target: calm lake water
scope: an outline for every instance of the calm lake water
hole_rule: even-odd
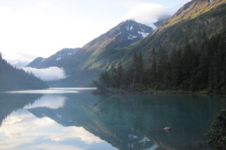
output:
[[[205,140],[204,134],[208,128],[208,124],[220,110],[223,97],[219,96],[205,96],[183,95],[144,95],[140,94],[132,95],[115,95],[95,96],[90,93],[95,89],[89,88],[54,88],[54,89],[27,91],[17,91],[0,94],[0,119],[1,123],[0,130],[0,149],[20,150],[47,150],[51,149],[58,150],[112,150],[116,149],[127,150],[163,150],[167,149],[172,150],[208,149],[205,146]],[[172,130],[167,132],[162,129],[167,126],[171,126]]]

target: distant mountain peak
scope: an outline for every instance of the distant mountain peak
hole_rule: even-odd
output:
[[[79,52],[80,48],[63,48],[63,49],[59,51],[47,58],[45,58],[39,57],[35,59],[27,65],[27,67],[42,68],[46,68],[52,66],[56,66],[60,64],[62,60],[63,61],[69,59],[74,56],[77,52],[78,50]]]
[[[150,27],[144,24],[139,23],[133,20],[125,20],[120,23],[115,27],[111,29],[107,32],[103,34],[95,39],[91,41],[83,47],[83,49],[88,50],[97,50],[102,49],[108,45],[114,45],[113,49],[114,48],[123,47],[128,46],[143,39],[144,38],[154,30]]]

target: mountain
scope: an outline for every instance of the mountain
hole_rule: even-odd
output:
[[[124,21],[104,34],[93,40],[80,49],[73,58],[69,60],[65,60],[62,66],[66,71],[68,78],[65,79],[58,82],[51,83],[50,86],[86,86],[91,85],[93,79],[98,79],[97,75],[104,70],[108,70],[114,66],[121,62],[123,66],[128,69],[131,65],[134,54],[141,52],[143,55],[143,60],[145,67],[150,66],[150,58],[153,58],[153,51],[155,48],[156,58],[158,60],[161,49],[166,49],[168,54],[169,54],[175,49],[179,48],[184,49],[187,43],[196,42],[198,46],[207,39],[209,39],[223,30],[226,23],[226,0],[217,0],[210,2],[203,0],[192,0],[179,9],[176,13],[165,21],[152,32],[148,35],[144,33],[148,33],[144,29],[148,27],[141,25],[132,20]],[[44,65],[41,67],[48,67],[48,65]]]
[[[139,43],[134,49],[140,49],[137,51],[143,51],[147,52],[154,48],[157,49],[161,47],[167,47],[169,50],[176,47],[185,45],[187,39],[188,41],[196,40],[202,41],[205,37],[209,38],[220,31],[226,23],[226,0],[216,0],[211,3],[207,1],[203,0],[192,0],[179,9],[173,16],[168,19],[155,30],[146,38]]]
[[[41,80],[30,74],[24,73],[26,72],[21,69],[17,69],[13,67],[4,60],[2,58],[0,54],[0,91],[18,90],[33,89],[38,89],[47,88],[47,85]]]
[[[47,58],[45,58],[39,57],[35,59],[30,63],[26,66],[28,67],[41,68],[45,68],[53,66],[62,66],[64,61],[67,60],[71,59],[76,53],[76,52],[80,50],[80,48],[65,48],[61,50]]]
[[[142,39],[148,35],[152,32],[152,28],[143,24],[138,23],[132,20],[127,20],[120,23],[120,24],[113,28],[111,30],[95,39],[90,42],[83,47],[86,50],[91,50],[95,51],[100,49],[104,49],[105,47],[110,46],[114,48],[123,47],[127,46],[136,42]]]
[[[226,0],[222,1],[215,1],[209,4],[207,1],[193,0],[182,7],[177,13],[167,20],[146,38],[129,49],[135,53],[130,53],[130,57],[132,62],[124,60],[124,67],[127,62],[128,66],[124,71],[120,63],[116,67],[104,72],[99,75],[99,80],[95,82],[101,92],[117,92],[113,89],[120,89],[120,92],[128,91],[132,92],[137,91],[143,92],[152,89],[152,90],[179,91],[225,94],[226,84],[226,70],[225,66],[226,62],[226,49],[225,45],[226,33]]]
[[[128,20],[122,22],[104,34],[87,43],[84,47],[73,50],[68,49],[64,49],[49,57],[45,59],[37,58],[29,64],[28,63],[28,67],[41,68],[46,68],[52,66],[56,66],[64,68],[67,74],[68,78],[65,79],[58,82],[57,81],[53,82],[47,82],[52,86],[82,86],[86,85],[87,86],[92,84],[92,79],[96,77],[99,74],[100,70],[104,70],[108,68],[109,65],[118,59],[123,55],[124,51],[119,52],[118,49],[121,48],[126,47],[141,40],[153,31],[153,29],[146,25],[138,23],[132,20]],[[115,54],[115,59],[111,57]],[[68,55],[69,52],[73,55]]]
[[[26,66],[28,67],[35,66],[37,69],[38,67],[38,66],[46,59],[42,57],[38,57],[36,58]]]
[[[170,18],[170,15],[165,14],[165,15],[160,16],[156,22],[154,22],[154,24],[157,28],[158,27],[162,24],[169,18]]]

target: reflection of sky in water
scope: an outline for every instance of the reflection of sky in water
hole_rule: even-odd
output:
[[[14,91],[8,91],[4,93],[22,94],[62,94],[71,93],[75,93],[75,94],[80,92],[84,90],[94,90],[97,88],[47,88],[49,89],[37,90],[30,90]]]
[[[0,129],[0,149],[21,150],[29,150],[34,149],[38,150],[53,149],[79,150],[83,149],[88,150],[107,150],[116,149],[106,142],[109,142],[120,149],[146,149],[150,150],[165,149],[185,149],[198,149],[205,141],[203,137],[203,133],[207,126],[208,121],[220,110],[219,103],[220,98],[214,97],[179,95],[140,95],[104,96],[98,98],[81,91],[77,89],[79,93],[69,94],[47,94],[43,96],[30,94],[3,94],[3,97],[0,97],[0,109],[2,113],[0,119],[3,120]],[[167,126],[172,127],[172,132],[167,132],[162,129]],[[56,91],[66,91],[66,89],[56,89]],[[74,91],[74,89],[68,88],[69,91]]]
[[[31,149],[50,149],[59,150],[63,149],[70,150],[95,149],[115,149],[110,145],[103,141],[98,137],[89,132],[82,127],[71,126],[69,127],[65,127],[51,119],[47,117],[38,118],[28,111],[27,109],[42,107],[47,107],[51,109],[57,109],[63,107],[66,100],[66,97],[58,95],[45,95],[32,104],[27,105],[22,109],[14,112],[4,119],[1,125],[0,130],[0,149],[24,149],[22,150]]]
[[[33,103],[34,104],[29,104],[25,106],[25,109],[29,109],[41,107],[47,107],[51,109],[57,109],[63,107],[65,102],[66,98],[65,96],[55,95],[45,95],[43,96],[38,100]]]

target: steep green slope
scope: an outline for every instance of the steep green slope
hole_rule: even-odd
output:
[[[141,53],[138,54],[134,53],[132,64],[126,70],[120,65],[116,66],[116,68],[112,68],[108,71],[105,71],[99,75],[99,79],[96,83],[98,87],[98,91],[102,92],[116,92],[116,89],[120,92],[129,92],[138,91],[143,92],[151,89],[166,90],[179,90],[196,92],[199,91],[211,93],[225,94],[226,84],[226,45],[225,47],[226,39],[226,27],[224,29],[209,39],[205,39],[203,42],[197,41],[187,42],[184,48],[173,49],[171,53],[167,53],[168,48],[162,48],[159,50],[159,54],[158,58],[155,52],[152,53],[153,57],[150,63],[145,63],[148,67],[144,69],[144,64]]]
[[[138,23],[132,20],[128,20],[122,22],[118,25],[102,35],[88,43],[83,47],[83,51],[81,52],[79,57],[85,58],[85,62],[84,59],[81,66],[81,69],[102,69],[107,67],[112,60],[115,60],[120,59],[120,56],[116,58],[111,58],[114,53],[118,53],[118,51],[114,51],[118,48],[120,48],[128,46],[136,42],[141,40],[145,37],[150,33],[152,32],[152,28],[147,26],[143,24]]]
[[[141,52],[144,57],[144,65],[147,65],[151,57],[151,51],[156,48],[157,57],[159,54],[159,48],[166,48],[167,52],[171,52],[175,48],[184,47],[187,42],[196,41],[197,43],[201,43],[207,38],[209,38],[221,31],[226,23],[226,0],[219,0],[213,1],[210,5],[207,1],[201,0],[193,0],[185,5],[176,13],[170,18],[166,21],[147,37],[139,42],[129,46],[130,47],[115,48],[112,52],[103,51],[98,55],[103,56],[98,59],[93,56],[89,57],[96,61],[92,62],[96,65],[98,64],[95,62],[102,61],[107,65],[103,68],[109,69],[111,64],[117,64],[120,59],[123,63],[123,65],[129,67],[132,61],[132,57],[135,52]]]
[[[184,6],[180,9],[170,18],[166,21],[160,26],[151,34],[143,40],[133,49],[146,52],[154,48],[167,47],[169,50],[175,47],[183,46],[186,40],[202,41],[204,38],[204,36],[210,37],[216,33],[217,33],[223,28],[226,23],[226,0],[215,0],[210,4],[204,0],[194,0],[184,5]]]
[[[47,85],[41,80],[37,78],[31,74],[28,74],[24,71],[20,69],[17,69],[8,64],[6,61],[1,58],[1,54],[0,57],[0,91],[16,90],[35,89],[47,88]]]

